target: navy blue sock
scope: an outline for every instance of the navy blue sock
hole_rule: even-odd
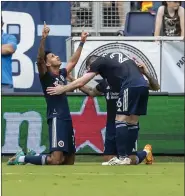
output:
[[[127,148],[126,150],[128,135],[128,128],[126,123],[125,122],[117,121],[116,122],[116,143],[117,151],[120,158],[125,157],[128,155],[126,154]]]
[[[138,123],[137,125],[135,124],[131,124],[127,123],[128,129],[128,133],[127,148],[127,154],[130,155],[131,155],[134,148],[135,148],[135,144],[138,138],[139,127]]]
[[[147,152],[143,151],[139,151],[141,152],[137,152],[136,155],[138,158],[137,164],[141,163],[146,157],[147,156]]]
[[[47,163],[46,159],[47,161],[47,155],[32,156],[26,155],[25,158],[24,162],[26,163],[30,163],[36,165],[46,165]]]

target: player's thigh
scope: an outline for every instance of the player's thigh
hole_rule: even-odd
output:
[[[140,95],[138,107],[139,113],[141,115],[146,115],[147,111],[148,100],[149,96],[149,88],[147,87],[140,87]]]
[[[130,114],[130,109],[131,109],[134,102],[132,101],[136,99],[133,98],[133,96],[130,91],[130,88],[125,88],[127,89],[121,89],[120,94],[119,92],[119,97],[117,103],[117,115],[124,115],[129,116]]]
[[[123,89],[121,90],[118,101],[117,102],[117,114],[120,115],[128,115],[126,116],[133,115],[142,115],[146,113],[146,109],[148,97],[148,87],[129,87],[131,88]]]
[[[49,129],[50,147],[50,152],[54,152],[56,151],[68,153],[71,149],[72,148],[71,146],[74,142],[73,143],[74,138],[72,137],[74,137],[72,125],[72,121],[67,121],[56,117],[54,118],[53,118],[48,121]]]
[[[66,153],[72,157],[74,157],[71,155],[75,154],[76,150],[75,145],[75,139],[73,127],[72,122],[70,119],[69,121],[65,121],[65,126],[66,124],[65,129],[67,130],[67,134],[68,148],[66,152],[68,152]]]

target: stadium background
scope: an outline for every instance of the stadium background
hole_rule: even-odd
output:
[[[37,52],[41,35],[41,31],[44,20],[50,26],[51,31],[46,44],[46,48],[52,50],[54,53],[59,54],[64,66],[69,58],[70,54],[74,51],[77,38],[67,39],[71,36],[78,36],[84,25],[84,29],[89,31],[94,38],[107,44],[104,36],[110,36],[109,40],[116,35],[119,30],[123,28],[126,19],[126,15],[130,10],[130,2],[124,2],[122,6],[122,11],[120,16],[122,21],[118,23],[116,15],[110,23],[103,15],[106,9],[102,2],[80,2],[76,3],[64,2],[2,2],[3,17],[5,22],[4,31],[13,34],[17,37],[19,43],[18,48],[13,57],[14,61],[12,65],[13,69],[15,93],[12,95],[2,95],[2,153],[15,153],[20,147],[26,149],[27,147],[32,148],[38,152],[47,152],[48,148],[48,142],[45,112],[46,111],[44,98],[42,96],[36,63]],[[184,91],[184,55],[182,51],[182,46],[178,49],[173,42],[165,38],[167,41],[161,40],[158,47],[160,49],[157,59],[160,63],[159,71],[157,71],[157,75],[161,82],[165,82],[165,88],[161,90],[162,92],[151,94],[149,102],[148,116],[141,119],[140,141],[137,148],[141,149],[146,143],[151,143],[154,148],[154,153],[163,154],[184,154],[184,98],[182,94]],[[106,107],[104,97],[99,97],[95,99],[88,98],[81,94],[69,94],[69,102],[73,118],[77,144],[78,153],[102,153],[105,127],[105,115]],[[136,39],[143,41],[143,46],[148,42],[153,42],[154,38],[148,39],[144,37]],[[157,63],[144,53],[156,71]],[[82,59],[78,62],[77,69],[81,66],[83,61],[87,56],[82,53]],[[119,40],[125,43],[130,44],[127,37],[119,37]],[[170,43],[174,51],[169,52],[169,45],[166,51],[166,48]],[[164,67],[164,60],[168,61],[169,67]],[[81,109],[84,103],[86,107],[83,112]],[[151,48],[147,48],[149,52],[153,52]],[[85,47],[89,48],[88,41]],[[168,73],[174,73],[173,77]],[[97,17],[100,12],[100,19]],[[111,16],[116,14],[111,12]],[[182,44],[177,41],[177,45]],[[77,71],[73,74],[78,75]],[[131,39],[132,42],[137,40]],[[173,53],[177,54],[172,57]],[[138,59],[142,60],[143,56]],[[91,118],[93,114],[95,118]],[[142,45],[141,48],[136,48],[142,50]]]

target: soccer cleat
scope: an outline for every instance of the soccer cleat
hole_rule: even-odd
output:
[[[130,165],[131,163],[131,159],[127,157],[122,160],[120,160],[121,162],[120,161],[121,165]]]
[[[153,157],[152,150],[152,146],[149,144],[148,144],[144,147],[144,151],[148,152],[147,153],[147,155],[145,159],[145,164],[149,164],[148,165],[153,163],[154,158]]]
[[[116,157],[114,157],[107,162],[103,162],[102,165],[103,166],[117,165],[121,165],[121,161]]]
[[[24,152],[21,150],[19,151],[11,158],[9,160],[7,164],[8,165],[24,165],[24,163],[19,163],[19,161],[18,161],[20,156],[25,156]]]
[[[34,156],[36,155],[36,152],[34,150],[28,149],[27,150],[27,155]]]

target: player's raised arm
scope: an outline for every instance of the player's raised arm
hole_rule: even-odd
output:
[[[39,48],[38,50],[37,61],[38,70],[40,75],[44,75],[46,72],[47,71],[45,59],[45,41],[48,35],[50,30],[49,27],[48,28],[46,24],[44,21],[44,26],[43,28],[42,35]]]
[[[149,82],[149,86],[150,90],[157,91],[160,89],[160,86],[157,79],[156,79],[152,76],[151,75],[148,71],[147,67],[145,66],[147,65],[141,64],[137,63],[139,64],[137,64],[141,72],[145,75]]]
[[[81,41],[79,45],[79,46],[76,51],[72,56],[68,63],[67,62],[66,69],[69,74],[70,73],[77,63],[80,57],[84,43],[86,42],[87,37],[89,34],[89,33],[82,31],[81,37]]]

